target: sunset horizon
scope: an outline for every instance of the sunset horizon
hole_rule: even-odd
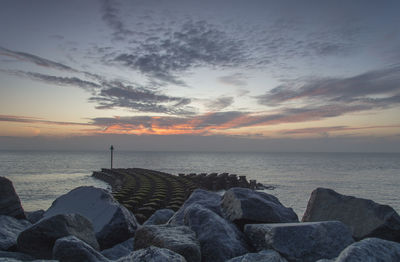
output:
[[[322,3],[318,1],[299,3],[264,1],[251,1],[245,5],[239,1],[207,1],[200,3],[193,1],[147,2],[93,1],[82,3],[78,1],[49,1],[27,2],[3,1],[0,15],[2,38],[0,42],[0,142],[3,150],[45,149],[100,150],[114,143],[121,150],[214,151],[318,152],[400,152],[400,23],[396,10],[400,7],[397,1],[374,2],[364,1]]]

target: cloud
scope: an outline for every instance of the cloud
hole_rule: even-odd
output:
[[[368,107],[358,106],[334,106],[330,105],[326,106],[297,108],[287,108],[275,113],[255,113],[238,111],[212,112],[193,116],[169,117],[149,116],[102,118],[96,118],[92,119],[94,125],[101,127],[101,132],[118,133],[145,134],[157,134],[161,135],[170,134],[201,134],[205,135],[214,133],[219,130],[228,134],[234,129],[250,127],[276,125],[286,123],[295,123],[313,121],[340,116],[347,113],[363,111],[369,109]]]
[[[44,82],[50,84],[59,85],[63,85],[77,87],[84,89],[93,93],[95,90],[101,88],[101,85],[90,81],[83,80],[77,77],[65,77],[49,75],[34,72],[14,71],[5,71],[8,72],[8,73],[22,77],[26,77],[35,80]]]
[[[55,121],[51,121],[40,118],[24,116],[6,115],[0,115],[0,122],[13,122],[22,123],[43,124],[55,125],[70,126],[89,126],[92,124],[87,123],[69,122]]]
[[[131,86],[113,86],[107,83],[107,88],[101,90],[97,95],[90,98],[89,101],[97,103],[96,109],[125,108],[141,112],[161,113],[170,114],[187,114],[192,113],[191,108],[185,107],[192,102],[189,98],[185,98],[169,96],[150,90],[143,88],[135,88]]]
[[[214,100],[209,101],[206,103],[206,107],[211,111],[219,111],[224,109],[228,107],[234,103],[234,99],[233,97],[223,96],[224,97],[220,97]]]
[[[287,135],[302,134],[310,134],[312,135],[317,134],[321,134],[325,136],[332,132],[352,131],[359,130],[379,129],[396,128],[400,128],[400,125],[384,125],[380,126],[363,126],[359,127],[341,126],[316,127],[310,128],[291,129],[289,130],[281,130],[279,133]]]
[[[0,47],[0,55],[5,56],[11,57],[20,61],[25,61],[33,63],[39,66],[65,71],[72,72],[78,72],[78,71],[70,67],[63,64],[46,59],[38,56],[23,52],[19,52],[10,50],[2,47]]]
[[[180,29],[173,32],[164,34],[158,37],[150,37],[145,40],[138,46],[137,50],[128,53],[124,52],[116,56],[113,61],[165,82],[176,84],[184,84],[177,78],[176,74],[182,72],[187,71],[193,68],[206,65],[211,66],[227,67],[236,65],[244,61],[245,57],[242,51],[240,42],[230,38],[226,33],[217,29],[204,21],[193,22],[191,21],[182,25]]]
[[[103,0],[102,3],[102,9],[101,7],[103,21],[113,30],[113,39],[116,40],[123,40],[128,36],[133,34],[132,30],[127,29],[123,22],[120,20],[121,16],[118,10],[112,2],[111,0]]]
[[[242,74],[240,73],[236,73],[234,74],[229,75],[225,76],[222,76],[218,78],[218,81],[224,84],[229,85],[240,87],[242,87],[246,85],[248,83],[242,79],[246,77]]]
[[[392,104],[399,103],[400,89],[400,67],[397,66],[381,70],[372,71],[352,77],[344,78],[333,78],[311,79],[307,80],[303,83],[286,83],[275,88],[263,95],[256,97],[260,104],[271,106],[276,106],[288,102],[296,100],[309,101],[316,101],[322,103],[349,103],[381,107],[389,106]]]

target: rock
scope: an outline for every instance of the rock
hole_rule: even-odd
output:
[[[150,246],[150,247],[133,252],[130,255],[117,260],[117,262],[171,262],[186,262],[186,259],[182,256],[181,255],[170,250],[169,249]]]
[[[376,237],[393,241],[400,242],[400,217],[394,209],[386,205],[381,205],[371,200],[342,195],[330,189],[320,188],[316,188],[312,193],[302,220],[305,222],[318,221],[337,220],[343,222],[351,228],[353,233],[353,237],[357,240],[369,237]]]
[[[325,222],[291,223],[275,224],[251,224],[245,225],[245,233],[253,245],[257,250],[268,249],[273,249],[277,251],[289,261],[313,262],[319,259],[327,258],[328,259],[334,258],[339,255],[341,251],[353,242],[350,229],[345,225],[338,221],[327,221]]]
[[[38,258],[51,258],[54,244],[57,239],[60,238],[71,235],[75,236],[87,243],[98,251],[99,247],[93,230],[93,227],[90,221],[84,217],[78,214],[60,214],[52,217],[40,220],[39,222],[31,226],[20,233],[17,240],[18,250]]]
[[[5,250],[3,251],[12,250],[16,250],[17,238],[20,232],[21,232],[27,228],[31,225],[28,221],[24,220],[19,220],[13,217],[2,215],[0,215],[0,250]]]
[[[79,187],[60,197],[55,200],[50,208],[44,213],[44,219],[58,214],[69,213],[77,213],[82,215],[89,219],[93,224],[94,230],[101,249],[105,249],[110,248],[117,244],[122,242],[134,236],[135,231],[137,227],[137,222],[133,214],[117,202],[109,192],[103,189],[92,187]]]
[[[228,221],[227,221],[209,209],[204,207],[205,206],[194,204],[196,205],[190,205],[186,210],[184,220],[185,225],[189,226],[196,234],[201,246],[202,260],[204,262],[211,261],[215,262],[227,260],[234,257],[242,255],[249,252],[243,233],[239,231],[235,225]]]
[[[145,222],[143,225],[155,225],[166,224],[168,221],[175,213],[172,209],[162,209],[158,210],[150,216],[151,217],[147,220]]]
[[[0,251],[0,261],[3,261],[7,259],[5,258],[10,258],[15,259],[21,261],[31,261],[35,259],[31,256],[23,253],[17,252]]]
[[[396,242],[389,241],[377,238],[368,238],[358,242],[357,242],[349,246],[341,252],[341,253],[336,259],[330,260],[333,262],[376,262],[380,261],[389,262],[396,262],[400,261],[400,244]]]
[[[53,258],[62,262],[78,262],[82,261],[89,262],[109,262],[109,260],[89,245],[81,240],[74,236],[69,236],[57,239],[54,245],[53,252]]]
[[[220,205],[221,197],[219,194],[212,192],[200,189],[196,189],[184,203],[180,208],[171,218],[167,223],[174,225],[184,225],[184,215],[187,208],[193,204],[197,204],[209,209],[221,216],[222,216]]]
[[[201,256],[200,245],[197,239],[195,234],[189,227],[183,226],[161,225],[149,225],[140,227],[136,232],[134,248],[136,250],[153,246],[169,249],[185,257],[186,261],[191,262],[201,262]]]
[[[11,181],[5,177],[0,177],[0,215],[5,215],[13,217],[19,219],[26,219],[26,217],[19,198],[17,194]]]
[[[298,218],[295,212],[290,208],[284,207],[275,196],[262,192],[260,192],[245,188],[232,188],[226,191],[222,199],[221,208],[225,217],[236,224],[237,224],[241,230],[245,224],[260,223],[279,223],[298,222]]]
[[[37,222],[41,219],[43,218],[45,211],[43,210],[36,210],[38,211],[29,212],[25,212],[27,217],[27,220],[31,223],[33,224]]]
[[[273,250],[263,250],[257,253],[249,253],[242,256],[236,257],[226,261],[227,262],[286,262],[288,261],[284,258],[277,252]]]
[[[134,251],[134,238],[131,238],[121,243],[116,245],[109,249],[106,249],[102,251],[101,250],[101,254],[109,259],[114,260],[116,260],[120,258],[128,255],[132,252]]]

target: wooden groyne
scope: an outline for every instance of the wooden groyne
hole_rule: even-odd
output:
[[[256,189],[273,189],[273,187],[266,187],[254,180],[247,181],[245,176],[238,176],[234,174],[223,173],[179,174],[178,176],[162,172],[152,170],[136,168],[118,169],[103,169],[100,171],[94,171],[93,176],[110,184],[112,188],[112,194],[118,201],[131,211],[132,211],[139,222],[143,222],[153,214],[156,210],[164,208],[174,209],[172,210],[177,211],[184,202],[196,188],[200,188],[213,191],[224,190],[234,187],[240,187]]]

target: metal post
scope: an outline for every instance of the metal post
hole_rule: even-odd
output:
[[[114,148],[112,144],[110,148],[111,154],[111,169],[113,169],[113,152]]]

